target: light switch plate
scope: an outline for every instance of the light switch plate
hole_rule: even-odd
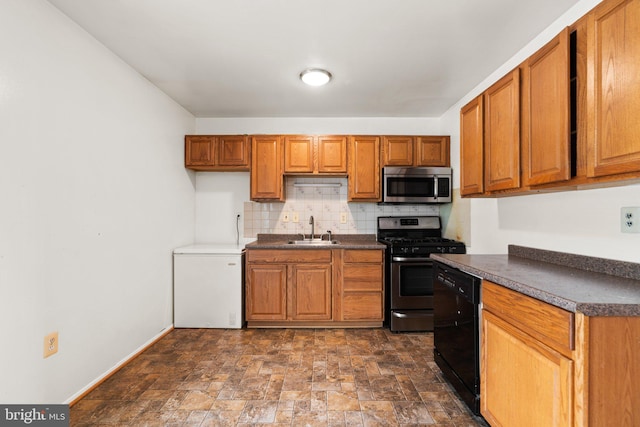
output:
[[[621,222],[621,233],[640,233],[640,207],[622,207],[621,210],[620,220]]]

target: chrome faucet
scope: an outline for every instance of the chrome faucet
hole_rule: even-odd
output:
[[[309,223],[311,226],[311,235],[310,237],[312,241],[314,238],[314,217],[312,216],[310,216]]]

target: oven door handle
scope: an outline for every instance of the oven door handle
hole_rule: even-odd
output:
[[[427,257],[401,257],[396,256],[392,257],[392,262],[398,262],[417,263],[431,262],[433,261],[431,258]]]

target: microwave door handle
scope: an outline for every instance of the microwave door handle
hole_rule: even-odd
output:
[[[438,199],[438,177],[436,174],[434,177],[434,199]]]

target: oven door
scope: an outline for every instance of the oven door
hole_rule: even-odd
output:
[[[402,309],[416,309],[420,310],[433,309],[433,260],[427,257],[415,258],[411,257],[393,256],[391,260],[391,285],[390,306],[391,310]]]

